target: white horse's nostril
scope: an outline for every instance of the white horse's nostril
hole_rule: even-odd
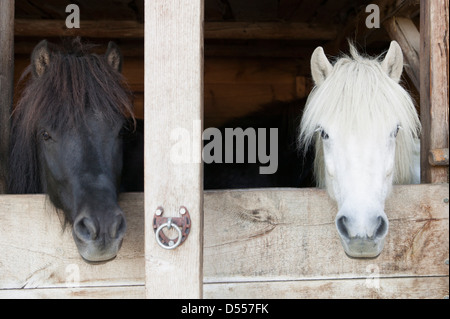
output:
[[[336,220],[336,224],[339,234],[343,237],[347,239],[351,238],[350,237],[348,231],[347,224],[346,226],[347,220],[348,219],[344,216],[341,217]]]
[[[383,238],[386,236],[388,229],[388,223],[386,219],[381,216],[377,217],[378,223],[375,229],[374,238],[376,239]]]

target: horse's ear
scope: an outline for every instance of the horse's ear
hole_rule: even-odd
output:
[[[389,77],[393,79],[394,81],[399,82],[403,69],[403,56],[402,51],[399,45],[396,41],[391,41],[389,49],[384,59],[381,63],[383,70],[387,73]]]
[[[332,72],[333,67],[327,58],[322,47],[318,46],[315,50],[312,55],[311,60],[311,71],[313,79],[316,85],[319,85],[323,83],[328,75]]]
[[[119,72],[121,72],[122,68],[122,55],[119,48],[114,42],[110,41],[108,45],[108,47],[105,56],[108,63],[114,69]]]
[[[48,42],[45,40],[43,40],[37,44],[32,53],[31,58],[31,62],[33,74],[34,76],[39,77],[43,75],[47,69],[50,63],[50,52],[48,46]]]

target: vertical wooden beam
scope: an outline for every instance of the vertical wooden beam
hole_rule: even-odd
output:
[[[145,228],[146,294],[148,298],[201,298],[203,286],[202,252],[203,248],[203,174],[201,160],[202,142],[201,138],[203,115],[203,0],[153,0],[145,2],[145,191]],[[173,250],[165,250],[158,245],[155,239],[152,221],[156,210],[160,206],[164,208],[164,217],[179,217],[178,212],[181,205],[188,209],[191,219],[191,231],[185,243]]]
[[[449,78],[449,2],[446,0],[421,0],[420,5],[420,41],[421,45],[420,50],[420,104],[422,128],[421,145],[421,183],[437,183],[448,182],[448,166],[433,166],[429,161],[429,153],[436,149],[443,149],[448,148],[449,142],[449,100],[448,96]]]
[[[15,0],[0,0],[0,194],[6,193],[8,166],[7,162],[8,158],[9,133],[10,129],[10,116],[12,108],[13,99],[14,57],[14,12]]]
[[[398,17],[393,17],[386,20],[383,24],[391,39],[396,40],[402,49],[406,62],[405,70],[418,92],[420,89],[420,34],[413,22],[410,18]]]

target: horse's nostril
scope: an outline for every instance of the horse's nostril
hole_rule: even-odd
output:
[[[121,214],[119,214],[114,220],[110,228],[110,234],[111,238],[117,238],[121,237],[125,234],[126,228],[126,222],[124,216]]]
[[[383,238],[386,234],[388,229],[388,225],[386,221],[383,217],[379,216],[377,219],[378,223],[377,222],[377,227],[375,231],[375,238]]]
[[[336,225],[339,232],[342,237],[349,238],[349,235],[346,223],[347,222],[347,218],[345,216],[341,216],[343,217],[338,218],[336,222]]]
[[[87,217],[81,217],[75,221],[73,228],[75,233],[76,237],[83,241],[87,241],[94,240],[97,238],[98,232],[97,228],[93,220]]]

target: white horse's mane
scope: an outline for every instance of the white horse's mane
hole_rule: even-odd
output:
[[[399,125],[400,129],[397,136],[394,183],[401,184],[411,183],[413,175],[413,154],[420,131],[420,122],[413,102],[407,91],[389,76],[381,67],[382,55],[375,57],[366,57],[359,54],[354,46],[350,44],[350,56],[343,56],[336,61],[331,72],[321,85],[315,87],[309,95],[301,122],[299,138],[300,147],[307,150],[314,141],[316,151],[315,164],[315,175],[318,186],[323,188],[325,181],[323,150],[321,135],[316,133],[322,128],[331,127],[337,128],[346,137],[351,133],[361,135],[385,134],[393,129],[393,125]]]

